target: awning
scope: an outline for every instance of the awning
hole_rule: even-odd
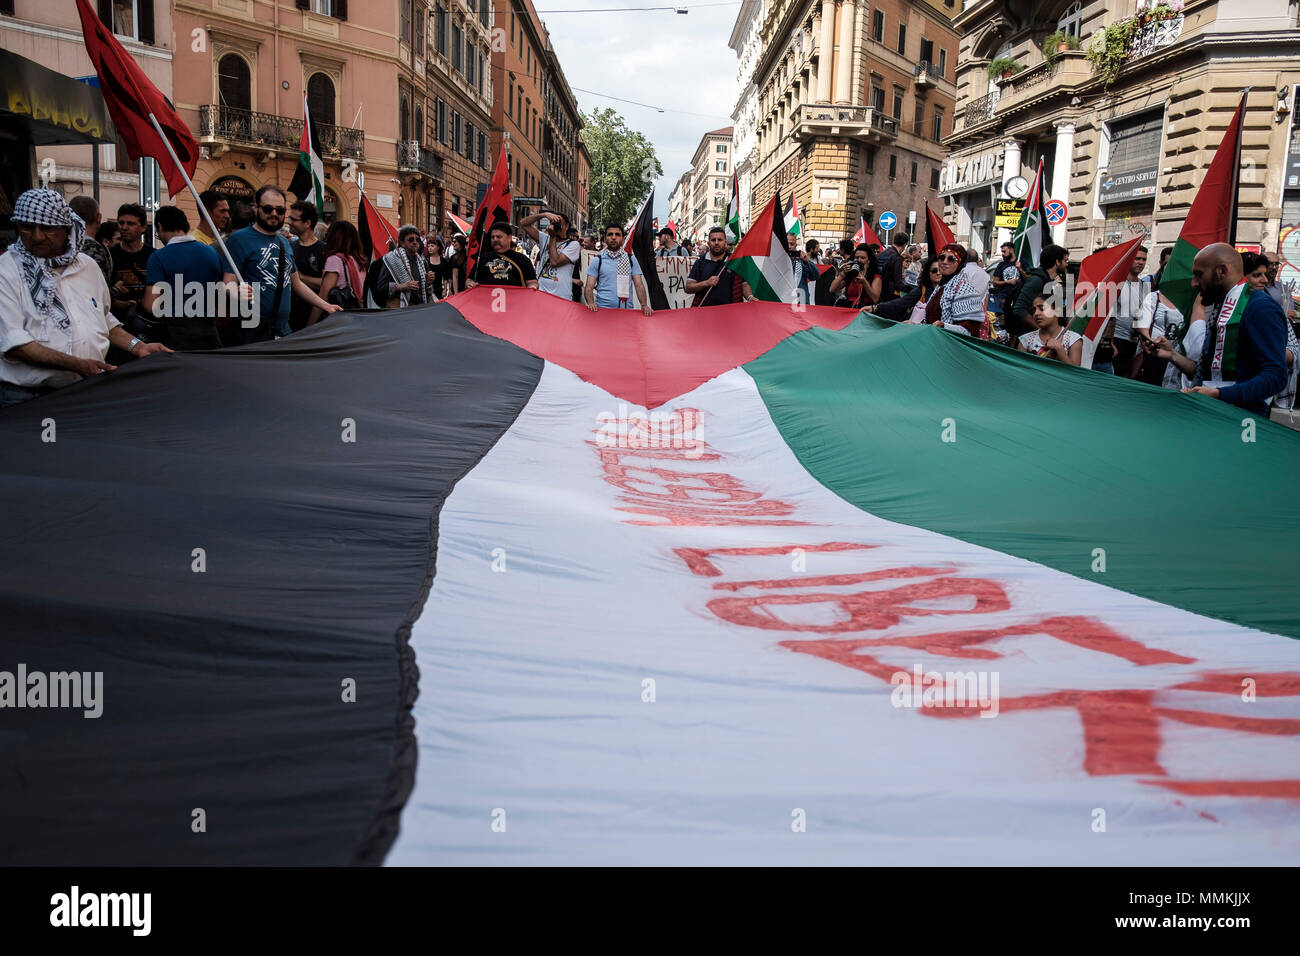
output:
[[[114,143],[117,135],[99,90],[9,51],[0,50],[0,124],[16,124],[26,131],[34,145]]]

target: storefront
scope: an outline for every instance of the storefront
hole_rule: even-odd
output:
[[[1110,245],[1129,240],[1138,235],[1151,235],[1155,215],[1155,202],[1159,175],[1164,112],[1163,108],[1106,122],[1103,143],[1107,144],[1104,168],[1098,178],[1097,204],[1104,217],[1103,234],[1097,239],[1100,245]]]
[[[1004,174],[1004,150],[997,149],[951,158],[940,170],[938,194],[949,204],[949,211],[955,211],[954,237],[960,242],[968,243],[983,255],[996,246],[996,202],[1000,197]]]

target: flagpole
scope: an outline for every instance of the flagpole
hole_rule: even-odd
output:
[[[243,285],[243,279],[236,265],[200,196],[153,112],[149,112],[148,117],[157,132],[171,159],[181,173],[186,185],[196,201],[199,213],[207,224],[238,283]]]

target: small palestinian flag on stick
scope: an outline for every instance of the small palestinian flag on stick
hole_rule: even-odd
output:
[[[1043,249],[1052,242],[1050,228],[1046,219],[1044,185],[1044,162],[1040,159],[1027,201],[1012,239],[1016,260],[1026,273],[1038,267]]]
[[[304,125],[300,142],[300,153],[298,166],[288,187],[300,201],[310,202],[315,205],[318,215],[323,213],[324,201],[324,190],[323,183],[324,175],[320,149],[320,139],[313,119],[310,114],[307,98],[304,93],[303,103],[304,113]]]
[[[796,290],[778,190],[773,196],[751,228],[736,246],[728,262],[728,268],[749,284],[755,297],[760,300],[793,303]]]
[[[796,197],[792,191],[789,203],[785,208],[784,217],[785,228],[787,235],[800,236],[802,232],[801,216]]]
[[[1084,258],[1081,263],[1071,311],[1070,330],[1082,336],[1084,340],[1082,367],[1091,368],[1095,351],[1101,336],[1110,318],[1121,287],[1137,254],[1144,242],[1146,236],[1139,236],[1124,244],[1103,249]]]
[[[728,244],[736,244],[741,239],[740,203],[737,174],[733,171],[732,195],[728,205],[725,226]]]

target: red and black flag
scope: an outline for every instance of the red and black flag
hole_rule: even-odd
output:
[[[158,162],[168,185],[169,196],[185,188],[185,177],[172,161],[167,149],[169,143],[186,175],[193,177],[200,151],[197,142],[170,102],[147,77],[86,0],[76,0],[86,48],[99,80],[99,86],[114,124],[122,137],[130,159],[149,157]],[[166,137],[166,143],[150,121],[151,115],[156,119]]]
[[[947,245],[955,243],[955,238],[939,214],[931,210],[927,201],[925,205],[926,221],[926,239],[929,255],[934,256]]]
[[[510,222],[512,205],[509,175],[509,162],[506,148],[503,142],[490,185],[482,203],[477,207],[472,228],[467,236],[467,258],[466,275],[474,276],[479,252],[488,242],[488,231],[496,221]]]
[[[361,208],[358,215],[358,229],[363,250],[367,258],[371,260],[386,253],[389,241],[398,243],[398,234],[391,224],[377,211],[363,191],[361,197]]]
[[[654,189],[638,211],[625,244],[625,250],[634,256],[641,268],[646,289],[652,308],[657,311],[669,309],[669,304],[658,273],[654,247],[658,218],[652,219],[649,214],[653,207],[654,199]]]

